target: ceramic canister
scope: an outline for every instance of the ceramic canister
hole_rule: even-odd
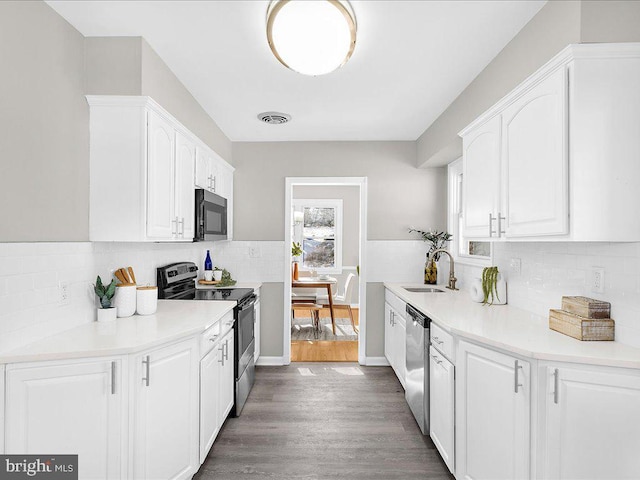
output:
[[[136,285],[117,285],[116,291],[113,304],[117,309],[117,317],[128,317],[133,315],[136,310]]]
[[[137,288],[136,294],[137,296],[137,313],[140,315],[151,315],[155,313],[157,309],[157,305],[158,291],[156,286],[142,286]]]

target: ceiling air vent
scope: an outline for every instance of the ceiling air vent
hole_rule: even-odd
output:
[[[287,123],[291,120],[291,116],[287,114],[278,112],[264,112],[257,115],[258,119],[263,122],[269,124],[275,124],[275,125]]]

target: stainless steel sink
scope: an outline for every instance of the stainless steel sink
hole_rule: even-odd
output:
[[[419,293],[445,293],[444,290],[432,287],[401,287],[410,292]]]

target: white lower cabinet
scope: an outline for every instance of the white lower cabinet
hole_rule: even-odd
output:
[[[219,404],[220,404],[219,413],[219,420],[220,426],[224,422],[234,405],[235,380],[234,371],[234,331],[230,330],[222,339],[218,349],[220,356],[219,360],[220,368],[220,383],[226,387],[220,389]],[[225,388],[230,384],[231,388]]]
[[[455,414],[455,384],[454,365],[431,345],[429,353],[429,371],[430,387],[429,392],[430,436],[448,468],[453,474],[455,466],[455,446],[454,442]]]
[[[395,372],[403,388],[405,388],[406,358],[406,320],[389,303],[385,303],[385,356]]]
[[[540,406],[544,411],[542,426],[540,464],[538,479],[640,479],[640,373],[636,370],[592,367],[572,365],[546,365],[541,367],[541,377],[545,383],[541,388]]]
[[[221,426],[219,422],[219,400],[221,385],[221,379],[219,361],[221,355],[216,345],[200,362],[200,463],[203,463],[216,438]]]
[[[131,381],[133,393],[133,440],[131,462],[131,478],[140,479],[175,479],[190,478],[199,468],[199,397],[198,376],[199,366],[198,341],[193,338],[188,340],[153,350],[134,356]]]
[[[125,450],[126,446],[126,416],[127,394],[123,380],[123,360],[116,358],[103,358],[92,360],[8,365],[6,369],[6,404],[5,449],[7,454],[79,454],[79,479],[109,479],[126,478]]]
[[[456,383],[456,474],[457,479],[526,479],[530,477],[530,366],[528,362],[490,349],[461,341],[458,346],[456,364],[458,375]]]

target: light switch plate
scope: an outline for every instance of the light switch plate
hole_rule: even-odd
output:
[[[521,273],[521,259],[519,258],[511,258],[510,261],[510,270],[513,275],[520,275]]]

